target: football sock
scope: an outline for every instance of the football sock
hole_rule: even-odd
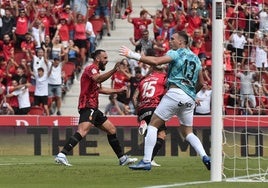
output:
[[[147,134],[145,138],[144,154],[143,161],[146,162],[151,162],[151,161],[153,150],[155,146],[157,138],[157,133],[158,129],[156,127],[149,125],[147,128]]]
[[[123,152],[121,146],[117,137],[116,134],[111,134],[113,135],[107,135],[108,141],[113,150],[116,154],[118,158],[122,157],[123,156]]]
[[[62,153],[66,155],[66,154],[74,148],[77,144],[79,142],[82,140],[82,135],[81,137],[80,133],[76,132],[73,136],[70,137],[68,141],[65,145],[61,152]]]
[[[191,133],[186,136],[186,141],[188,141],[195,150],[200,156],[201,158],[206,155],[207,155],[204,149],[202,144],[199,139],[195,134]]]
[[[165,141],[161,138],[157,138],[157,140],[155,146],[153,150],[152,157],[151,162],[157,154],[160,149],[162,146],[164,142]]]

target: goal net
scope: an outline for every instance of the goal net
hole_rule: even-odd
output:
[[[222,174],[223,180],[230,181],[268,181],[268,66],[267,62],[268,48],[268,0],[225,0],[223,21],[224,25],[223,33],[224,49],[223,57],[224,65],[223,98],[224,111],[223,120],[224,124],[223,133]]]

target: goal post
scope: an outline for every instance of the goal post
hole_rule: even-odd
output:
[[[210,179],[214,182],[226,181],[237,182],[268,182],[268,59],[268,27],[267,23],[268,15],[268,0],[251,0],[238,2],[231,4],[234,1],[229,1],[225,4],[225,0],[214,0],[212,6],[212,88],[211,145],[211,170]]]
[[[223,24],[224,26],[223,20],[224,16],[223,12],[224,4],[224,0],[214,0],[212,7],[212,63],[213,61],[212,68],[212,86],[213,90],[212,95],[212,107],[211,130],[211,172],[210,176],[212,181],[222,181],[222,141],[223,119],[223,94],[223,40]]]

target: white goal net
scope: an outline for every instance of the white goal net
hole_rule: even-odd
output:
[[[223,95],[224,114],[223,119],[224,124],[223,133],[222,174],[223,180],[230,181],[268,181],[268,65],[267,61],[268,53],[268,0],[224,0],[224,10],[225,13],[223,17],[224,27],[223,37],[224,54],[223,52],[224,70]]]

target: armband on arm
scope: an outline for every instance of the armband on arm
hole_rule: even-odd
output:
[[[141,54],[134,52],[128,48],[124,46],[121,46],[120,50],[119,48],[119,55],[127,57],[131,59],[134,59],[139,61],[141,58]]]

